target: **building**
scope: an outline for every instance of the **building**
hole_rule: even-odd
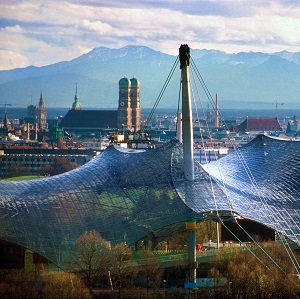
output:
[[[48,149],[14,149],[8,149],[0,150],[0,177],[5,177],[9,176],[12,169],[16,167],[24,169],[28,169],[32,174],[40,174],[44,166],[50,165],[54,163],[55,159],[65,159],[80,166],[90,161],[99,153],[94,150],[67,150],[54,149],[56,150]]]
[[[282,131],[282,129],[279,123],[277,118],[248,118],[248,117],[240,124],[239,124],[232,126],[231,131],[238,132],[247,132],[255,134],[258,134],[264,132],[275,132]]]
[[[41,92],[39,101],[38,110],[38,126],[39,130],[43,130],[47,129],[47,112],[44,101],[42,91]]]
[[[78,96],[77,83],[76,84],[76,89],[75,93],[74,102],[72,106],[72,109],[77,110],[81,110],[81,104],[80,104]]]
[[[103,154],[99,155],[83,166],[72,171],[58,175],[30,181],[9,182],[1,181],[0,196],[2,202],[0,223],[1,227],[1,240],[22,246],[43,256],[54,263],[64,268],[69,255],[73,254],[73,245],[84,232],[94,229],[107,241],[113,245],[125,242],[130,246],[147,237],[154,245],[165,240],[173,233],[184,231],[193,214],[196,222],[206,220],[239,221],[239,217],[253,220],[274,230],[300,245],[299,226],[299,210],[300,194],[299,189],[300,162],[299,158],[300,142],[283,140],[273,137],[259,135],[250,143],[239,150],[239,154],[232,153],[219,160],[219,163],[209,163],[204,165],[194,164],[196,177],[195,181],[187,181],[184,177],[183,145],[174,140],[157,149],[146,151],[119,148],[115,145],[110,146]],[[264,194],[252,190],[263,190]],[[251,176],[247,173],[250,168]]]
[[[229,150],[230,149],[223,147],[225,148],[194,148],[194,159],[195,159],[202,164],[205,164],[211,162],[216,161],[221,158],[227,155]]]
[[[297,135],[299,133],[300,129],[300,119],[297,119],[294,115],[294,118],[293,119],[288,121],[287,128],[287,129],[286,133],[289,135]]]
[[[75,97],[72,107],[65,116],[60,123],[61,127],[70,132],[95,132],[121,130],[132,131],[139,131],[141,124],[140,92],[140,83],[136,78],[128,79],[125,77],[119,80],[119,93],[118,110],[86,110],[82,109],[78,99],[77,88],[77,84],[76,87]]]
[[[7,116],[6,110],[5,113],[2,126],[0,128],[0,138],[3,140],[7,140],[9,128],[10,128],[10,122]]]
[[[109,131],[117,129],[117,110],[83,110],[85,109],[80,110],[70,109],[61,121],[59,125],[66,131],[79,133],[90,132]]]
[[[141,120],[140,95],[140,85],[139,81],[135,78],[129,79],[125,77],[119,80],[119,94],[118,117],[118,129],[124,129],[129,131],[136,132],[140,130]]]
[[[36,105],[32,105],[32,104],[28,106],[27,107],[27,117],[25,118],[25,122],[31,124],[35,124],[37,123],[38,113],[38,107]]]

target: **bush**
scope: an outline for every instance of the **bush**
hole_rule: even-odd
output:
[[[59,298],[57,299],[66,298],[91,298],[89,291],[84,284],[80,278],[74,274],[65,272],[52,272],[43,275],[42,279],[44,284],[43,291],[43,298]]]
[[[252,248],[252,254],[248,251],[236,251],[229,259],[219,260],[210,271],[210,277],[227,277],[231,285],[223,289],[214,290],[213,296],[227,296],[233,298],[294,298],[299,291],[299,281],[295,274],[295,270],[288,254],[281,244],[274,242],[269,242],[262,245],[264,249],[273,260],[272,262],[262,250],[258,248]],[[274,262],[276,260],[277,266]]]
[[[14,270],[8,273],[0,284],[0,298],[12,298],[10,299],[19,298],[71,298],[91,298],[89,291],[78,277],[74,274],[63,272],[54,272],[46,274],[36,280],[33,273],[25,273],[24,271]]]
[[[37,285],[34,285],[34,274],[26,274],[22,271],[18,270],[13,270],[6,273],[5,278],[1,281],[0,286],[0,298],[40,298],[39,289]]]

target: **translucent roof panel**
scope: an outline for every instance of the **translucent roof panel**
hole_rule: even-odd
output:
[[[210,163],[203,166],[195,161],[195,180],[191,182],[184,179],[183,168],[183,153],[182,144],[174,140],[157,149],[146,151],[126,150],[114,145],[109,146],[105,152],[83,166],[64,174],[31,181],[12,182],[0,181],[0,238],[26,247],[41,254],[55,263],[63,266],[62,252],[65,257],[70,251],[77,238],[86,231],[96,229],[102,237],[114,244],[125,242],[129,245],[150,234],[158,241],[185,228],[185,222],[193,217],[200,221],[207,219],[225,218],[237,215],[260,222],[283,233],[300,245],[299,220],[299,207],[300,203],[299,184],[300,165],[299,152],[300,143],[277,140],[259,135],[255,140],[238,152],[230,154],[216,162]]]
[[[222,158],[218,161],[204,165],[203,168],[211,175],[213,179],[221,188],[224,192],[231,206],[231,210],[246,218],[254,220],[264,224],[285,235],[300,246],[300,140],[284,140],[260,135],[241,149]]]

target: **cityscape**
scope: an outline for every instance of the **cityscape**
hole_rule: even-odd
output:
[[[287,241],[291,250],[298,250],[298,225],[293,225],[298,217],[299,132],[300,120],[295,114],[281,119],[278,111],[280,103],[274,101],[274,117],[247,117],[243,119],[240,115],[222,116],[217,94],[201,117],[196,113],[192,113],[188,123],[191,131],[192,146],[187,149],[192,153],[191,168],[185,164],[185,140],[184,92],[182,92],[182,112],[163,109],[143,112],[139,79],[124,77],[118,80],[119,97],[116,109],[84,109],[80,101],[77,84],[75,84],[74,100],[64,115],[48,117],[46,102],[42,90],[37,105],[29,105],[26,110],[26,116],[10,118],[8,111],[9,104],[3,104],[4,116],[1,126],[1,145],[0,154],[2,185],[0,196],[8,206],[3,211],[3,239],[0,246],[2,254],[1,267],[23,269],[34,266],[35,275],[44,276],[46,272],[62,269],[70,273],[82,272],[82,278],[86,285],[92,287],[94,297],[103,296],[103,290],[113,289],[112,279],[119,282],[119,298],[122,286],[135,269],[137,277],[142,278],[148,262],[156,264],[154,274],[159,280],[149,275],[147,285],[138,281],[132,283],[135,297],[137,284],[146,286],[148,297],[149,280],[158,289],[154,295],[159,297],[173,296],[176,292],[182,296],[196,296],[200,289],[205,296],[217,296],[210,288],[217,286],[224,296],[232,296],[228,292],[229,279],[234,280],[228,272],[227,277],[221,276],[217,278],[204,268],[221,254],[226,264],[228,251],[237,250],[232,256],[237,257],[248,245],[257,246],[259,241],[268,245]],[[123,255],[127,256],[124,277],[104,259],[123,259]],[[296,277],[287,281],[282,296],[290,296],[298,282]],[[83,255],[90,254],[95,261],[93,273],[87,271],[88,264],[81,262]],[[87,253],[88,242],[99,242],[99,253]],[[282,175],[275,179],[280,189],[274,193],[275,180],[269,175],[280,171]],[[264,216],[272,210],[274,201],[277,209],[269,217]],[[181,60],[181,68],[187,70],[188,63]],[[175,241],[182,234],[186,236],[186,241]],[[282,223],[278,221],[285,213],[289,215]],[[106,271],[112,272],[113,278],[107,278]],[[140,268],[136,265],[131,267],[131,263],[142,263]],[[295,179],[287,180],[285,175],[291,175]],[[180,265],[183,277],[176,269]],[[206,231],[198,236],[197,230]],[[231,178],[235,171],[238,177]],[[188,95],[188,87],[183,88]]]
[[[63,298],[192,299],[300,298],[300,43],[300,2],[296,0],[233,1],[223,0],[154,1],[78,0],[1,1],[0,20],[0,298],[29,299]]]
[[[0,124],[1,156],[1,177],[15,176],[16,164],[19,171],[30,175],[43,175],[45,166],[54,162],[55,157],[67,159],[71,163],[81,166],[103,152],[112,141],[124,147],[152,149],[158,147],[176,137],[177,113],[175,109],[158,108],[153,115],[152,119],[148,119],[151,109],[141,109],[143,101],[139,97],[139,81],[133,78],[137,84],[136,101],[131,104],[134,117],[125,115],[122,97],[120,97],[117,110],[109,109],[91,109],[82,107],[78,94],[78,87],[74,83],[74,102],[70,103],[70,108],[61,109],[48,107],[42,91],[36,105],[32,104],[25,108],[15,108],[8,104],[3,104],[3,117]],[[231,152],[234,148],[243,146],[249,142],[258,134],[265,134],[286,139],[299,138],[300,120],[296,110],[286,110],[282,108],[281,103],[274,101],[273,109],[242,111],[233,109],[229,111],[211,108],[208,103],[202,117],[194,115],[193,123],[194,131],[194,158],[202,164],[217,160]],[[124,77],[119,80],[119,92],[121,96],[124,81],[126,86],[128,78]],[[139,132],[142,126],[149,139],[133,133]],[[251,117],[243,117],[249,113]]]

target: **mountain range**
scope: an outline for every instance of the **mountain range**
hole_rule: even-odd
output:
[[[49,65],[40,67],[31,66],[24,68],[0,71],[0,104],[8,103],[17,107],[25,107],[30,104],[37,105],[42,90],[46,107],[71,107],[74,100],[76,82],[78,86],[78,92],[79,100],[83,108],[117,108],[118,100],[118,81],[125,76],[129,78],[136,77],[140,82],[142,107],[151,108],[159,96],[176,60],[176,56],[169,55],[144,46],[127,46],[119,49],[112,49],[104,47],[94,48],[92,51],[70,61],[64,61]],[[271,54],[258,52],[243,52],[232,54],[217,50],[197,49],[191,49],[191,56],[209,91],[213,95],[217,93],[221,108],[271,108],[277,102],[281,104],[286,108],[299,108],[300,82],[300,53],[293,53],[284,51]],[[159,104],[161,108],[176,108],[179,95],[180,72],[179,65],[168,84]]]

